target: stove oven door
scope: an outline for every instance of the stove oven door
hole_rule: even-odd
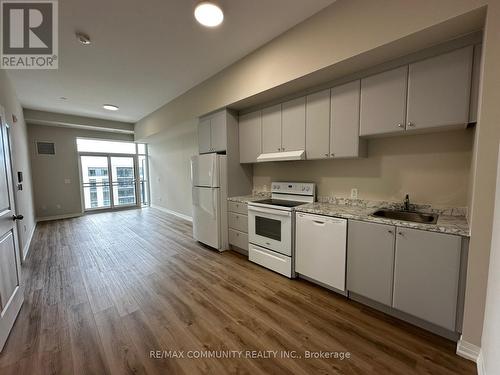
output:
[[[269,249],[288,256],[292,256],[292,212],[288,211],[271,208],[259,207],[248,205],[248,218],[249,242],[256,245]]]

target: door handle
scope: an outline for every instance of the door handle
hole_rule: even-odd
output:
[[[24,216],[22,215],[13,215],[12,218],[13,221],[22,220],[24,219]]]
[[[313,221],[313,222],[319,225],[325,225],[325,222],[314,220]]]

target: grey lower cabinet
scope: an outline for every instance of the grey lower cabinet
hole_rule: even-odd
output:
[[[349,220],[348,225],[347,277],[347,287],[348,291],[353,292],[369,299],[391,307],[392,301],[393,277],[395,234],[395,227],[390,225],[371,223],[353,220]]]
[[[242,250],[245,255],[248,251],[248,211],[247,204],[239,202],[229,201],[228,204],[228,241],[232,249],[237,251]]]
[[[396,238],[393,307],[399,310],[454,332],[455,330],[459,281],[459,277],[461,249],[461,236],[451,235],[406,228],[398,228]]]
[[[452,332],[456,332],[461,262],[462,238],[458,236],[415,229],[397,227],[390,225],[349,220],[348,225],[347,269],[347,291],[392,308],[394,312],[398,311]]]

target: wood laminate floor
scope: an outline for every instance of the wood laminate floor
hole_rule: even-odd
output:
[[[454,343],[370,309],[305,281],[290,280],[249,262],[242,256],[233,252],[216,253],[192,240],[190,223],[153,209],[144,209],[89,215],[79,218],[41,223],[36,230],[28,259],[23,268],[25,284],[25,301],[5,348],[0,357],[0,374],[194,374],[475,374],[475,364],[456,356]],[[349,352],[350,359],[306,358],[306,352]],[[232,358],[187,359],[203,354],[228,355],[231,350]],[[167,355],[185,358],[153,358]],[[283,354],[303,358],[284,359]]]

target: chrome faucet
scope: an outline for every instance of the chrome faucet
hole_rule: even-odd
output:
[[[410,203],[409,194],[406,194],[405,198],[403,202],[403,210],[406,211],[410,211]]]

